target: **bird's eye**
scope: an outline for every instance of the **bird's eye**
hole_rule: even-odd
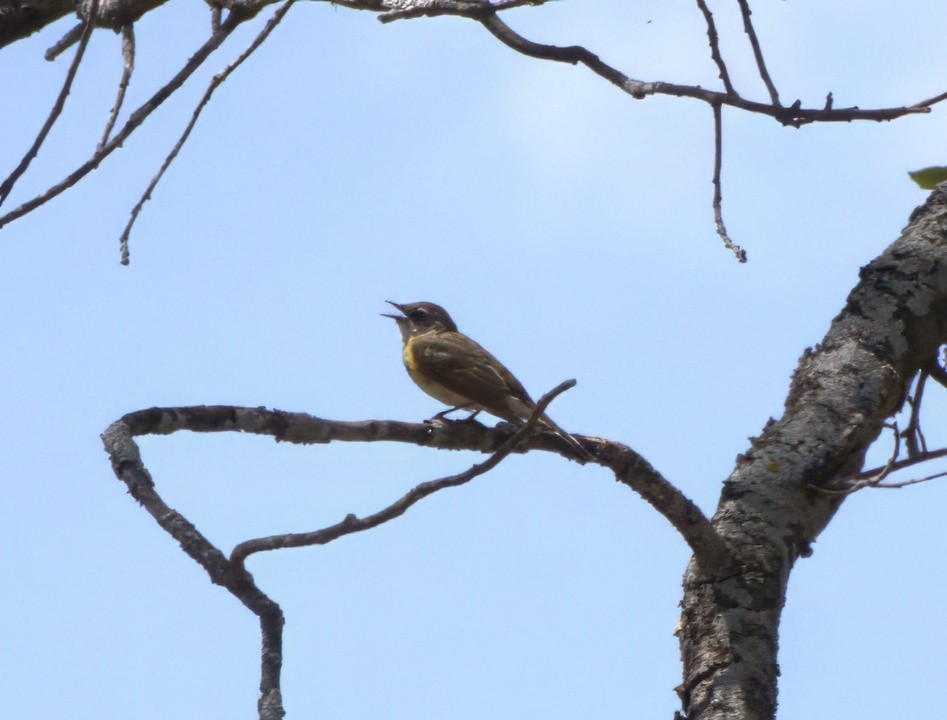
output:
[[[418,322],[424,322],[428,318],[428,314],[426,310],[420,308],[410,312],[410,319]]]

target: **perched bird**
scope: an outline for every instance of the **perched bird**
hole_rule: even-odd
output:
[[[440,417],[455,410],[469,410],[475,415],[482,411],[519,425],[530,417],[536,405],[523,386],[503,364],[476,342],[459,332],[456,325],[444,308],[429,301],[403,304],[385,301],[400,311],[402,315],[382,314],[395,320],[402,335],[404,364],[411,378],[425,393],[451,407],[435,416]],[[592,454],[544,413],[538,421],[560,437],[576,455],[585,460],[593,460]]]

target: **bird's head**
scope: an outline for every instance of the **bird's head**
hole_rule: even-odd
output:
[[[405,342],[412,337],[434,332],[457,331],[456,325],[445,309],[436,304],[428,302],[420,302],[401,304],[390,301],[386,301],[402,313],[402,315],[382,314],[395,320]]]

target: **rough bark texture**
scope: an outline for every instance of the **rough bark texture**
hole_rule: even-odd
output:
[[[0,48],[18,40],[24,38],[73,11],[75,6],[67,0],[0,0]]]
[[[0,0],[0,48],[26,37],[67,15],[77,13],[77,3],[72,0]],[[100,0],[96,16],[96,25],[117,30],[127,23],[133,22],[149,11],[163,4],[167,0]],[[84,18],[84,9],[88,7],[88,0],[79,3],[80,13]]]
[[[860,272],[860,280],[820,346],[804,352],[793,379],[782,419],[769,423],[726,481],[713,523],[730,548],[735,572],[727,577],[708,577],[693,560],[685,575],[682,621],[679,632],[685,679],[680,689],[684,714],[689,720],[761,720],[773,718],[776,712],[778,627],[790,572],[796,559],[809,554],[811,544],[841,505],[841,496],[818,491],[826,484],[859,471],[867,448],[878,436],[886,419],[901,406],[913,378],[947,339],[947,183],[934,191],[925,204],[914,211],[900,238]]]
[[[916,210],[900,239],[861,271],[861,279],[818,349],[806,351],[794,376],[783,418],[767,426],[726,481],[713,526],[726,545],[720,553],[712,533],[699,526],[700,513],[662,486],[641,481],[642,470],[655,474],[647,465],[619,454],[613,468],[621,479],[666,512],[679,529],[698,528],[685,535],[693,546],[706,547],[705,557],[714,557],[714,569],[693,560],[685,575],[680,638],[685,677],[680,689],[684,716],[689,720],[768,720],[776,714],[778,628],[791,569],[838,510],[843,498],[818,489],[861,468],[866,449],[877,438],[886,419],[900,406],[916,373],[947,339],[947,184],[932,193],[926,204]],[[489,15],[488,29],[521,53],[569,62],[582,62],[637,98],[655,92],[658,85],[667,93],[724,102],[703,88],[641,83],[618,73],[583,48],[559,48],[531,43],[498,28],[496,17]],[[0,0],[0,49],[71,13],[86,15],[90,0]],[[95,25],[116,29],[140,17],[166,0],[99,0]],[[155,497],[156,513],[197,561],[208,567],[225,559],[200,553],[185,541],[191,527],[175,528]],[[233,26],[273,0],[215,0],[211,5],[238,10]],[[267,716],[281,714],[277,679],[265,683],[260,712]],[[151,492],[145,470],[120,461],[115,473],[139,473],[128,481],[140,483],[139,501]],[[400,5],[392,0],[341,0],[345,6],[383,11]],[[750,111],[787,113],[790,109],[750,102],[727,95],[726,102]],[[156,106],[175,89],[168,84],[148,102]],[[260,598],[261,618],[281,617]],[[907,109],[884,110],[877,117],[896,117]],[[809,118],[816,110],[801,112],[797,108],[791,118]],[[204,58],[218,45],[206,44]],[[843,120],[852,117],[836,115],[822,119]],[[264,630],[276,624],[266,620]]]

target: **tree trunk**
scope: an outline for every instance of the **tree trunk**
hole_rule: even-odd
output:
[[[947,337],[947,183],[933,192],[924,205],[915,210],[900,238],[860,272],[860,280],[820,346],[805,351],[796,370],[781,420],[769,422],[725,483],[713,524],[730,548],[733,572],[724,577],[708,577],[693,559],[684,576],[683,614],[679,632],[685,679],[679,690],[687,720],[766,720],[776,716],[778,628],[789,576],[796,559],[810,555],[810,546],[841,505],[843,494],[826,492],[826,487],[860,471],[867,448],[879,436],[885,421],[902,405],[916,372],[934,358]]]

